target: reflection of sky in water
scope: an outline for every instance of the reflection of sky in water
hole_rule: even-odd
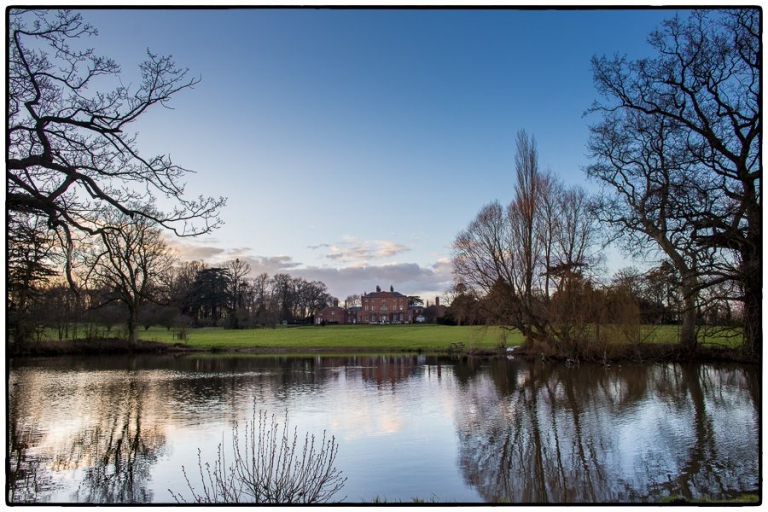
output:
[[[242,424],[252,418],[254,404],[283,422],[287,411],[290,426],[315,435],[319,444],[324,430],[340,444],[336,465],[349,480],[339,495],[354,503],[366,500],[410,501],[413,497],[464,502],[525,496],[521,488],[532,476],[537,449],[546,454],[540,467],[547,479],[547,497],[557,497],[558,471],[575,485],[599,472],[607,482],[617,482],[645,495],[650,481],[657,487],[671,474],[687,471],[694,452],[724,472],[713,476],[710,469],[691,476],[694,490],[701,490],[724,474],[729,486],[739,480],[747,491],[756,479],[756,434],[759,427],[754,407],[738,373],[726,373],[722,383],[717,372],[701,372],[700,400],[692,400],[684,378],[669,369],[646,373],[641,369],[535,371],[523,363],[504,361],[469,367],[440,364],[422,357],[376,357],[367,360],[321,359],[236,361],[229,371],[227,361],[185,363],[169,360],[145,371],[116,369],[73,372],[41,367],[13,370],[10,377],[13,420],[18,431],[38,430],[26,455],[40,456],[59,488],[49,496],[52,502],[70,502],[87,468],[98,464],[120,436],[129,441],[139,431],[145,451],[144,480],[137,483],[147,489],[155,502],[172,502],[168,488],[180,493],[187,489],[180,467],[185,467],[193,483],[198,482],[198,449],[204,461],[214,461],[219,443],[230,449],[232,421]],[[649,381],[638,388],[633,372]],[[586,474],[579,450],[588,452]],[[573,496],[604,496],[596,483],[594,493]]]
[[[615,442],[604,443],[609,448],[604,455],[606,467],[614,468],[622,481],[641,487],[651,477],[658,483],[674,480],[688,471],[687,464],[693,453],[700,452],[702,460],[694,464],[717,466],[727,472],[738,466],[755,480],[757,473],[757,459],[750,457],[756,448],[758,419],[743,387],[717,382],[716,389],[705,393],[700,403],[694,403],[689,389],[682,387],[674,398],[655,395],[636,401],[613,414],[605,409],[598,410],[595,421],[602,424],[601,429],[605,437],[615,436]],[[697,435],[705,438],[703,445]],[[697,426],[702,432],[696,432]]]

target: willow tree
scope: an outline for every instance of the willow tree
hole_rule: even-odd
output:
[[[761,85],[761,12],[756,8],[726,10],[694,10],[685,21],[675,16],[650,35],[649,42],[656,52],[656,57],[631,60],[621,57],[595,57],[592,61],[595,85],[602,98],[589,111],[604,115],[605,121],[634,119],[657,130],[663,122],[675,136],[665,139],[657,160],[647,162],[661,172],[672,159],[685,163],[686,169],[680,176],[680,186],[664,195],[665,209],[678,219],[687,240],[682,243],[694,254],[693,244],[701,249],[704,256],[688,262],[688,266],[696,265],[693,275],[706,278],[709,285],[732,281],[739,283],[745,312],[744,335],[746,353],[757,362],[762,358],[762,300]],[[622,202],[635,184],[645,186],[644,176],[630,182],[627,190],[614,187],[617,200]],[[624,167],[615,165],[610,154],[596,152],[598,163],[608,163],[616,172]],[[676,258],[656,237],[650,236],[671,260]],[[595,172],[596,176],[612,187],[607,173]],[[593,134],[599,136],[603,123],[593,128]]]

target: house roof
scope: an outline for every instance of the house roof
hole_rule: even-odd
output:
[[[399,292],[390,292],[383,291],[379,292],[374,292],[366,294],[363,298],[405,298],[406,296]]]

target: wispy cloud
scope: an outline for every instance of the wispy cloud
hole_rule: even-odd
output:
[[[277,274],[286,273],[296,276],[295,269],[300,267],[301,263],[295,262],[290,256],[275,256],[271,257],[259,256],[244,256],[239,259],[249,265],[251,269],[250,277],[254,277],[260,274],[265,273],[271,277]]]
[[[385,259],[412,250],[408,246],[389,240],[383,240],[361,241],[352,237],[344,237],[341,242],[332,245],[325,244],[329,250],[325,257],[331,260],[343,263],[358,264]]]
[[[191,261],[200,260],[207,261],[223,255],[227,252],[218,246],[212,245],[210,240],[207,244],[193,242],[189,242],[175,238],[167,238],[166,241],[169,247],[177,252],[181,261]]]

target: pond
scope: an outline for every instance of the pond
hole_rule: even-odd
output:
[[[175,503],[172,492],[191,499],[182,468],[197,487],[200,477],[197,461],[214,462],[218,445],[230,443],[233,422],[243,425],[257,410],[276,415],[279,421],[320,438],[325,430],[339,444],[336,466],[348,480],[333,500],[346,503],[424,501],[471,503],[638,503],[673,497],[723,499],[742,493],[760,493],[760,386],[757,368],[734,365],[682,364],[626,364],[609,366],[571,366],[511,359],[465,360],[429,355],[306,356],[175,356],[46,358],[11,362],[8,377],[8,498],[10,503]]]

